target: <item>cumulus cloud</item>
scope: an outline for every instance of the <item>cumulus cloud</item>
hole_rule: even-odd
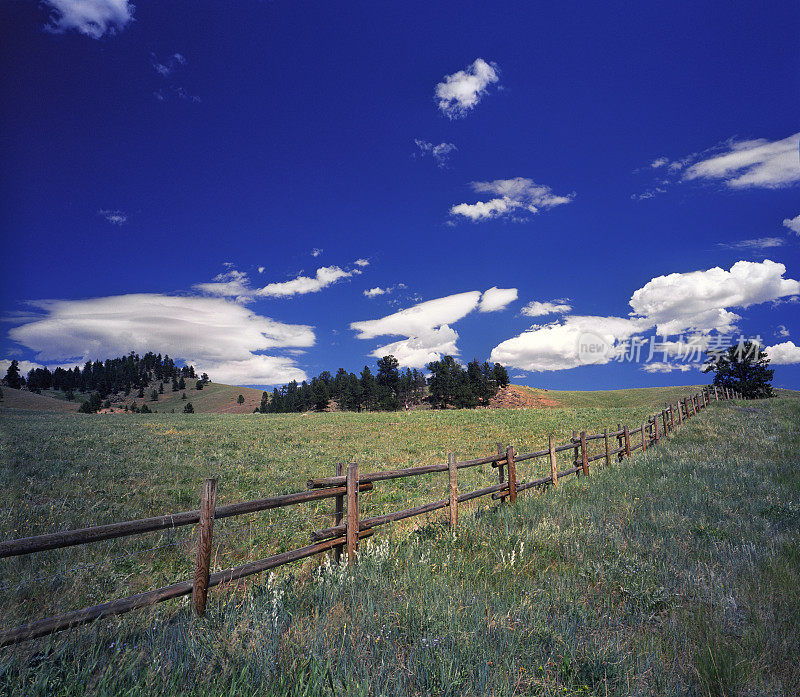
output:
[[[784,238],[776,237],[766,237],[762,238],[750,239],[731,243],[719,243],[717,246],[734,249],[749,249],[758,250],[783,246],[785,242]]]
[[[214,278],[213,282],[196,284],[192,287],[206,294],[224,297],[234,297],[240,302],[247,302],[256,297],[288,297],[310,293],[318,292],[342,279],[348,278],[363,273],[358,269],[345,270],[337,266],[319,267],[313,277],[299,275],[295,278],[288,281],[270,283],[260,288],[251,288],[247,273],[238,271],[232,268]],[[364,260],[356,260],[356,265],[363,266]],[[264,267],[259,267],[260,274]]]
[[[239,304],[220,298],[171,296],[159,294],[130,294],[79,300],[55,300],[36,303],[42,315],[10,330],[9,335],[15,341],[35,352],[37,361],[58,362],[96,360],[133,351],[144,353],[151,350],[167,353],[176,360],[184,360],[209,373],[216,381],[255,384],[281,384],[294,379],[306,379],[305,373],[288,358],[264,355],[263,351],[294,347],[309,347],[315,345],[313,327],[283,323],[257,314]]]
[[[364,267],[369,266],[370,263],[368,259],[362,258],[360,258],[355,260],[354,264],[359,267]]]
[[[496,64],[478,58],[468,67],[453,74],[445,76],[443,82],[437,84],[435,94],[440,111],[451,119],[463,118],[478,104],[485,95],[489,86],[499,81]]]
[[[748,188],[752,187],[773,188],[782,187],[800,181],[800,168],[798,164],[798,146],[800,142],[800,132],[783,139],[771,142],[765,139],[755,139],[728,143],[723,152],[696,162],[684,171],[684,180],[701,179],[722,180],[729,188]]]
[[[728,272],[718,266],[707,270],[684,273],[675,273],[655,278],[633,293],[630,304],[636,314],[650,319],[657,324],[658,332],[663,335],[678,334],[689,330],[729,332],[733,330],[734,324],[741,317],[726,309],[731,307],[746,308],[752,305],[785,297],[800,294],[800,281],[782,278],[786,270],[785,265],[768,260],[761,262],[737,261]]]
[[[323,252],[324,250],[321,248],[313,248],[311,252],[311,256],[315,258],[320,256]]]
[[[535,371],[567,369],[590,363],[601,364],[620,356],[625,347],[621,342],[655,328],[660,336],[681,335],[693,331],[686,341],[661,341],[655,348],[664,358],[661,364],[648,370],[663,372],[670,364],[669,357],[685,357],[702,351],[708,346],[711,332],[727,333],[734,330],[734,323],[741,318],[728,308],[745,308],[762,303],[800,295],[800,281],[783,278],[786,270],[783,264],[765,260],[760,262],[737,261],[728,272],[718,267],[706,270],[671,274],[655,278],[633,293],[630,303],[633,310],[629,318],[567,315],[563,320],[544,325],[535,325],[521,334],[503,342],[493,349],[490,359],[516,368]],[[543,313],[552,302],[532,306],[533,316]],[[669,370],[686,370],[677,364]]]
[[[574,198],[574,194],[563,196],[554,194],[549,186],[537,184],[528,178],[518,177],[511,179],[477,182],[472,182],[471,186],[476,193],[488,193],[494,196],[486,201],[479,201],[473,204],[463,203],[452,206],[449,211],[451,216],[461,216],[475,222],[504,217],[513,216],[517,219],[524,219],[527,215],[568,203]]]
[[[419,156],[423,157],[430,154],[433,159],[439,168],[446,168],[451,154],[459,149],[454,144],[443,142],[437,145],[419,139],[415,139],[415,143],[419,151]]]
[[[613,360],[620,342],[652,326],[647,320],[616,317],[574,315],[546,325],[535,325],[521,334],[503,342],[493,349],[489,360],[527,371],[545,371],[569,369],[588,364],[603,364]],[[585,341],[601,345],[601,351],[591,355],[581,352],[580,347]]]
[[[663,157],[659,157],[651,163],[650,167],[656,169],[654,168],[659,168],[665,166],[669,163],[669,158]]]
[[[526,316],[533,317],[544,316],[550,314],[563,314],[571,311],[572,307],[568,303],[568,299],[560,299],[546,302],[532,301],[521,309],[521,314]]]
[[[505,309],[508,304],[517,300],[519,291],[515,288],[504,289],[493,287],[484,292],[479,303],[478,310],[483,313],[499,311]]]
[[[98,211],[98,215],[102,216],[106,221],[114,225],[120,226],[126,223],[129,217],[123,211],[117,210],[102,209]]]
[[[53,33],[63,33],[70,30],[75,30],[80,33],[95,39],[101,39],[107,32],[110,36],[123,28],[132,20],[134,6],[126,0],[44,0],[44,4],[51,8],[50,21],[46,29]]]
[[[771,364],[779,365],[794,364],[800,363],[800,346],[795,345],[793,341],[787,341],[764,349]]]
[[[788,218],[783,220],[783,225],[799,235],[800,235],[800,213],[794,218],[790,219]]]
[[[440,359],[445,354],[458,355],[456,343],[458,335],[449,325],[461,319],[478,307],[482,295],[480,291],[470,291],[423,302],[379,319],[353,322],[349,327],[356,332],[359,339],[373,339],[380,336],[402,336],[407,338],[376,348],[370,355],[378,357],[390,354],[394,355],[402,366],[421,368],[428,362]]]

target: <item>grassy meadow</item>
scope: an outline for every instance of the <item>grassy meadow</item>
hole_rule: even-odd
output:
[[[800,400],[787,397],[770,401],[713,405],[658,448],[542,495],[523,493],[515,507],[475,508],[462,514],[459,533],[453,538],[435,515],[368,544],[357,571],[321,570],[313,559],[268,579],[256,576],[238,591],[212,590],[208,618],[190,622],[183,602],[175,602],[0,652],[0,693],[17,694],[440,694],[798,694],[800,679],[794,659],[800,646],[800,607],[796,591],[800,575],[800,479],[796,470]],[[450,449],[461,459],[494,451],[496,442],[511,443],[521,452],[544,446],[548,432],[566,440],[574,427],[595,430],[621,422],[635,425],[660,405],[691,389],[547,394],[569,406],[554,409],[307,415],[81,415],[3,411],[0,534],[6,538],[194,508],[203,477],[219,476],[219,504],[304,488],[306,478],[332,473],[334,462],[359,461],[366,470],[441,462]],[[188,578],[191,571],[193,530],[183,529],[0,561],[0,612],[8,625]],[[330,505],[318,504],[218,522],[213,566],[217,570],[307,541],[310,530],[329,524]],[[440,474],[380,485],[363,500],[366,515],[444,497],[446,477]],[[462,491],[496,481],[496,471],[487,466],[458,473]],[[543,471],[544,462],[520,467],[519,477],[531,478]]]

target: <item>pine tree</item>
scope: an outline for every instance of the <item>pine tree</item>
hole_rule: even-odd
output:
[[[181,396],[181,400],[186,400],[187,398],[187,397],[184,391]]]
[[[140,409],[140,413],[152,413],[152,412],[146,403],[143,403]]]
[[[181,376],[178,382],[178,390],[182,391],[186,389],[186,382],[184,376]]]
[[[164,394],[164,383],[162,382],[160,382],[158,390],[158,394]]]
[[[237,399],[237,403],[241,405],[242,404],[246,401],[245,400],[244,395],[240,394]]]
[[[201,380],[197,380],[196,385],[196,390],[202,390],[204,385],[204,382]]]
[[[10,366],[8,367],[6,375],[3,381],[7,386],[13,389],[20,389],[24,383],[24,379],[20,375],[19,364],[17,360],[12,360]]]
[[[707,352],[708,357],[703,372],[715,372],[714,385],[740,392],[746,399],[760,399],[774,396],[771,384],[775,370],[769,368],[769,357],[758,342],[743,341],[738,344],[730,347],[721,355],[717,352]]]
[[[155,402],[159,400],[159,394],[157,390],[153,389],[150,397],[151,401]]]
[[[194,413],[194,409],[191,403],[192,402],[187,402],[185,406],[184,407],[183,412],[188,414],[193,413]]]

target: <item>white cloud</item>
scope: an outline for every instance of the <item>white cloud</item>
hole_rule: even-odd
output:
[[[132,21],[134,6],[126,0],[43,0],[51,9],[50,22],[45,28],[52,33],[62,33],[73,29],[85,35],[98,40],[107,33],[112,35]]]
[[[517,336],[503,342],[493,349],[490,356],[490,361],[529,371],[544,371],[568,369],[589,363],[596,364],[608,363],[614,356],[619,347],[619,342],[647,329],[651,324],[645,320],[616,317],[590,316],[566,316],[563,321],[534,326]],[[590,359],[578,347],[588,338],[603,345],[603,350]]]
[[[265,267],[261,266],[259,266],[257,270],[259,274],[263,273],[265,269]]]
[[[719,243],[719,246],[734,249],[762,249],[778,247],[784,245],[785,241],[783,238],[777,237],[765,237],[763,238],[751,239],[730,243]]]
[[[427,362],[440,359],[443,354],[458,355],[456,343],[458,335],[449,325],[459,320],[477,308],[482,294],[478,291],[470,291],[424,302],[379,319],[354,322],[350,324],[350,328],[357,332],[357,339],[370,339],[387,335],[403,336],[407,338],[375,349],[370,355],[378,357],[389,354],[395,355],[401,366],[423,368]]]
[[[484,292],[479,303],[478,310],[483,313],[499,311],[505,309],[508,304],[517,300],[518,296],[518,291],[516,288],[504,289],[493,287]]]
[[[320,256],[323,252],[324,250],[321,248],[313,248],[311,252],[311,256],[315,258]]]
[[[437,84],[435,93],[440,111],[451,119],[461,118],[467,115],[481,100],[486,93],[489,85],[498,82],[497,66],[478,57],[470,66],[451,75],[445,76],[444,81]]]
[[[674,371],[687,372],[696,366],[690,363],[649,362],[651,363],[644,363],[641,368],[644,372],[653,373],[669,373]]]
[[[800,235],[800,213],[794,218],[790,219],[788,218],[783,220],[783,225],[799,235]]]
[[[251,288],[247,273],[238,271],[232,268],[214,278],[212,282],[195,284],[193,288],[207,294],[225,297],[235,297],[240,302],[245,302],[257,297],[288,297],[320,291],[342,279],[351,277],[362,273],[359,269],[345,270],[337,266],[319,267],[314,277],[300,275],[290,281],[270,283],[260,288]],[[357,263],[365,260],[356,260],[356,265],[364,265]],[[264,267],[259,267],[260,274]]]
[[[489,193],[496,196],[487,201],[479,201],[473,204],[463,203],[452,206],[449,212],[453,215],[468,218],[474,222],[512,215],[536,214],[541,210],[568,203],[573,199],[574,195],[562,196],[553,194],[550,187],[538,184],[527,178],[517,177],[510,179],[470,183],[475,193]]]
[[[391,289],[387,288],[374,287],[374,288],[363,291],[363,294],[367,297],[371,298],[380,296],[389,293]]]
[[[305,294],[319,291],[342,279],[352,277],[357,271],[346,271],[337,266],[319,267],[314,277],[299,276],[289,281],[271,283],[255,291],[258,296],[279,297],[288,297],[298,294]]]
[[[696,162],[684,171],[684,180],[703,179],[722,180],[729,188],[743,188],[754,187],[775,188],[784,186],[800,181],[800,166],[798,166],[798,146],[800,142],[800,132],[783,139],[771,142],[765,139],[758,139],[728,143],[722,153]]]
[[[785,325],[779,324],[776,330],[775,335],[782,338],[789,337],[790,333]]]
[[[162,76],[167,77],[180,65],[186,65],[186,58],[181,53],[175,53],[163,63],[159,62],[155,54],[151,54],[151,64],[156,72]]]
[[[531,301],[521,309],[521,314],[526,316],[533,317],[544,316],[550,314],[562,314],[572,311],[571,305],[567,304],[567,299],[543,302]]]
[[[800,346],[796,346],[793,341],[787,341],[770,347],[766,347],[765,351],[771,363],[776,365],[795,364],[800,363]]]
[[[443,168],[447,166],[451,153],[459,149],[454,144],[443,142],[437,145],[418,139],[414,141],[420,152],[420,156],[424,157],[426,154],[430,154],[438,167]]]
[[[131,294],[80,300],[43,301],[36,304],[45,314],[9,331],[11,339],[36,352],[36,360],[65,362],[101,359],[134,351],[144,353],[150,350],[167,353],[176,360],[184,360],[207,372],[217,381],[256,384],[280,384],[294,379],[305,380],[305,374],[290,359],[263,355],[262,351],[287,347],[309,347],[315,344],[314,332],[310,326],[287,324],[257,314],[239,304],[220,298],[171,296],[159,294]]]
[[[664,166],[669,163],[669,158],[663,157],[659,157],[651,163],[650,168],[659,168]]]
[[[355,260],[354,264],[359,267],[364,267],[369,266],[370,263],[368,259],[362,258],[360,258]]]
[[[101,216],[107,221],[112,224],[120,226],[127,222],[128,216],[124,212],[117,210],[100,209],[97,214]]]
[[[655,278],[633,293],[630,304],[636,314],[648,318],[657,324],[658,332],[663,335],[678,334],[689,330],[730,332],[740,317],[726,309],[730,307],[746,308],[752,305],[800,293],[800,281],[782,278],[787,268],[782,264],[766,260],[759,262],[737,261],[728,272],[718,267],[706,270],[683,273],[675,273]]]

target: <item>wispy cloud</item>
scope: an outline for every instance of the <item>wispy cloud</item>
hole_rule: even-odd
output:
[[[463,118],[477,105],[486,94],[489,86],[499,81],[496,64],[478,58],[468,67],[453,74],[445,76],[443,81],[436,86],[435,94],[440,111],[450,119]]]
[[[231,268],[215,277],[211,282],[195,284],[194,289],[210,295],[235,298],[237,302],[249,302],[258,297],[266,297],[283,298],[317,292],[332,285],[338,281],[358,275],[362,273],[360,269],[354,268],[348,270],[335,266],[319,267],[314,276],[306,276],[301,274],[287,281],[269,283],[263,287],[257,288],[252,287],[247,273]]]
[[[658,179],[646,192],[631,195],[635,199],[648,199],[665,192],[672,185],[694,181],[719,182],[731,189],[764,188],[781,188],[800,182],[800,168],[798,164],[798,146],[800,142],[800,132],[773,142],[764,138],[744,140],[731,139],[720,145],[670,161],[667,157],[659,157],[651,163],[649,168],[644,168],[636,171],[652,170]]]
[[[156,72],[163,77],[167,77],[173,73],[177,66],[184,65],[186,64],[186,59],[181,53],[175,53],[162,63],[157,59],[156,54],[151,53],[151,64]]]
[[[718,243],[718,246],[733,249],[747,249],[758,250],[779,247],[785,245],[785,239],[778,237],[766,237],[762,238],[751,239],[728,243]]]
[[[450,155],[458,149],[454,144],[442,142],[437,145],[419,139],[415,139],[415,143],[418,149],[418,153],[415,153],[415,156],[424,157],[429,153],[439,168],[445,169],[449,161]]]
[[[517,177],[512,179],[472,182],[471,186],[475,193],[491,193],[494,197],[486,201],[478,201],[474,203],[462,203],[452,206],[449,211],[451,216],[461,216],[475,222],[497,218],[510,217],[516,220],[523,220],[529,215],[571,202],[575,194],[563,196],[554,194],[549,186],[537,184],[529,178]]]
[[[120,226],[126,223],[128,219],[127,214],[119,210],[102,209],[98,211],[98,215],[102,216],[105,220],[114,225]]]
[[[323,252],[324,250],[321,248],[313,248],[311,252],[311,256],[315,258],[319,257]]]
[[[523,316],[534,317],[545,316],[551,314],[563,314],[571,311],[572,307],[568,303],[568,299],[564,298],[546,302],[532,301],[523,307],[520,312]]]
[[[789,337],[790,333],[785,325],[779,324],[775,332],[775,336],[782,338]]]
[[[63,33],[71,29],[94,39],[101,39],[105,34],[113,35],[132,21],[134,6],[126,0],[43,0],[43,4],[51,9],[50,20],[45,28],[52,33]]]

